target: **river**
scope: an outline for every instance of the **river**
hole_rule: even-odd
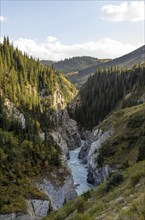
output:
[[[88,183],[87,182],[87,178],[88,170],[86,165],[82,163],[82,159],[81,161],[78,157],[79,152],[81,148],[81,147],[78,148],[69,152],[70,156],[70,159],[68,161],[68,165],[71,170],[74,181],[74,184],[77,186],[76,189],[77,194],[80,195],[85,192],[94,187],[94,186]]]

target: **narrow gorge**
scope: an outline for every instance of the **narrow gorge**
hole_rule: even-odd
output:
[[[69,153],[68,165],[71,171],[76,189],[77,195],[80,195],[90,189],[93,188],[93,185],[88,183],[87,181],[88,169],[87,165],[83,163],[83,160],[79,159],[79,152],[80,152],[84,142],[82,141],[82,146],[74,150],[71,150]]]
[[[39,220],[43,219],[56,220],[80,220],[89,219],[108,220],[108,211],[111,220],[126,219],[116,217],[118,213],[113,200],[120,201],[120,196],[124,196],[118,206],[118,209],[124,208],[126,204],[134,200],[129,201],[133,193],[140,196],[138,205],[144,203],[142,196],[142,192],[144,192],[144,182],[145,176],[144,171],[145,149],[145,65],[138,64],[131,69],[110,68],[102,70],[98,69],[78,91],[72,83],[66,79],[60,71],[55,70],[53,66],[49,67],[44,65],[13,47],[8,38],[5,37],[3,43],[0,43],[0,159],[0,220]],[[142,219],[139,213],[136,219]],[[105,209],[110,203],[110,209]],[[145,213],[144,209],[140,213]],[[139,175],[133,171],[139,172]]]

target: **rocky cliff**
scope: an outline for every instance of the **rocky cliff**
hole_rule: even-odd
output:
[[[58,133],[59,138],[54,138],[57,136],[53,134],[54,139],[56,140],[59,145],[59,143],[60,136],[66,142],[65,147],[67,144],[67,148],[70,149],[74,149],[80,146],[81,144],[81,140],[80,135],[78,129],[77,123],[75,120],[71,119],[66,108],[67,104],[62,93],[56,88],[56,89],[53,95],[53,105],[55,109],[55,110],[52,116],[53,120],[57,121],[56,122],[56,130]],[[73,96],[74,97],[76,93],[74,93]],[[66,149],[65,152],[66,154]]]
[[[43,179],[43,181],[39,184],[37,185],[39,189],[46,193],[49,197],[51,202],[51,207],[53,210],[57,210],[58,209],[66,202],[73,199],[77,196],[77,193],[76,193],[73,179],[70,173],[69,173],[65,176],[64,177],[64,172],[66,172],[66,167],[65,170],[61,169],[56,173],[52,173],[52,179],[47,178],[47,177]]]
[[[81,140],[77,125],[77,122],[69,117],[68,113],[66,109],[58,111],[58,130],[64,140],[66,141],[68,149],[72,150],[73,149],[78,148],[81,144]]]
[[[87,164],[88,168],[88,176],[87,180],[89,183],[97,185],[104,181],[107,177],[111,171],[110,165],[106,164],[103,166],[102,167],[98,166],[97,162],[97,158],[99,153],[99,148],[100,148],[102,143],[106,141],[113,133],[113,128],[111,128],[104,132],[102,130],[96,129],[98,130],[93,130],[92,132],[88,131],[83,132],[83,135],[87,136],[87,139],[81,149],[79,156],[80,159],[83,159],[83,162]]]

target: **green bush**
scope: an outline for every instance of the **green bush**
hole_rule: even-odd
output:
[[[145,120],[145,116],[143,115],[135,115],[134,117],[130,118],[127,124],[127,127],[132,128],[137,128],[141,126],[144,122]]]
[[[135,174],[131,177],[130,182],[131,186],[133,187],[137,184],[138,184],[141,176],[139,174]]]
[[[114,173],[108,178],[106,186],[106,191],[108,191],[113,187],[118,186],[123,180],[123,175],[120,173]]]
[[[81,197],[77,199],[79,200],[76,201],[76,206],[78,213],[83,213],[85,210],[85,202],[83,198]]]
[[[145,143],[141,143],[140,147],[139,148],[137,160],[137,162],[144,160],[145,160]],[[144,142],[145,142],[145,141],[144,140]]]
[[[82,195],[86,201],[90,198],[91,198],[91,190],[88,191],[83,193],[83,195]]]
[[[92,220],[92,219],[89,214],[90,213],[85,212],[84,214],[77,213],[71,218],[69,219],[72,220]]]

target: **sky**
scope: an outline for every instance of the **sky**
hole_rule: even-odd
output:
[[[109,0],[107,1],[99,0],[80,1],[74,0],[72,1],[68,0],[62,1],[63,0],[52,1],[48,0],[42,1],[44,0],[0,0],[0,40],[2,41],[4,36],[9,36],[10,40],[13,41],[13,45],[29,55],[30,55],[41,60],[53,60],[57,61],[76,56],[91,56],[99,58],[115,58],[121,56],[130,52],[145,44],[144,40],[145,36],[144,30],[145,20],[145,2],[141,0],[131,1],[120,0],[113,1]]]

